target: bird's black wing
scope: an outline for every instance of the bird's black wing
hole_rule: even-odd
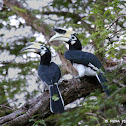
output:
[[[52,62],[50,65],[40,65],[38,69],[38,74],[40,78],[43,82],[45,82],[49,85],[51,85],[55,83],[57,83],[61,76],[61,73],[59,68],[57,64],[56,66],[56,64]]]
[[[84,52],[80,50],[69,50],[65,52],[65,58],[71,61],[71,63],[75,63],[82,64],[85,66],[89,66],[89,64],[91,64],[98,68],[98,69],[103,67],[101,63],[97,57],[93,54],[88,52]]]

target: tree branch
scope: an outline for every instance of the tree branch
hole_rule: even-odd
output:
[[[124,14],[119,16],[107,27],[111,28],[112,25],[120,19],[118,18],[126,17],[126,14]]]
[[[17,125],[22,126],[26,126],[29,121],[30,117],[31,119],[33,115],[37,114],[41,114],[41,118],[43,118],[48,117],[51,113],[49,109],[49,95],[48,91],[44,92],[43,91],[42,95],[31,100],[25,104],[20,108],[12,113],[3,117],[0,117],[0,125],[17,126]],[[65,104],[66,105],[74,101],[78,98],[86,96],[97,89],[98,88],[102,88],[95,77],[84,77],[79,80],[75,79],[71,79],[70,81],[64,80],[59,86],[60,90],[64,100]]]

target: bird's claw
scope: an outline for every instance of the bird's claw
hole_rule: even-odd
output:
[[[73,79],[77,79],[79,82],[80,80],[79,74],[78,76],[73,76]]]

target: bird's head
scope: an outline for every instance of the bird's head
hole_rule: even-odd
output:
[[[47,53],[50,52],[48,48],[39,43],[31,42],[33,43],[28,43],[27,46],[22,49],[21,49],[20,53],[33,52],[39,54],[41,56],[42,56]]]
[[[82,46],[81,48],[81,44],[78,38],[74,35],[77,33],[73,31],[68,29],[60,28],[54,28],[54,32],[55,30],[56,34],[50,38],[49,42],[56,41],[63,41],[67,43],[68,45],[69,43],[69,49],[74,49],[81,50]]]
[[[56,41],[56,40],[60,41],[58,40],[63,41],[67,43],[71,41],[72,43],[72,41],[76,40],[76,36],[74,35],[77,34],[73,31],[68,29],[60,28],[54,28],[54,31],[57,33],[55,35],[51,37],[49,41],[51,42],[52,41]],[[74,43],[75,42],[73,42],[73,43]]]

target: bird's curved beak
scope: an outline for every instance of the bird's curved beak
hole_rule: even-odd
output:
[[[56,33],[55,35],[50,38],[49,42],[56,41],[69,41],[70,38],[67,36],[62,34]]]
[[[28,43],[27,46],[22,49],[21,49],[20,53],[31,52],[39,53],[40,51],[41,45],[42,44],[38,43],[33,42],[35,43],[31,42],[33,43]]]
[[[50,38],[49,42],[56,41],[61,41],[68,42],[71,38],[71,34],[74,34],[75,32],[71,30],[67,29],[59,28],[54,28],[54,32],[55,30],[56,34]]]

